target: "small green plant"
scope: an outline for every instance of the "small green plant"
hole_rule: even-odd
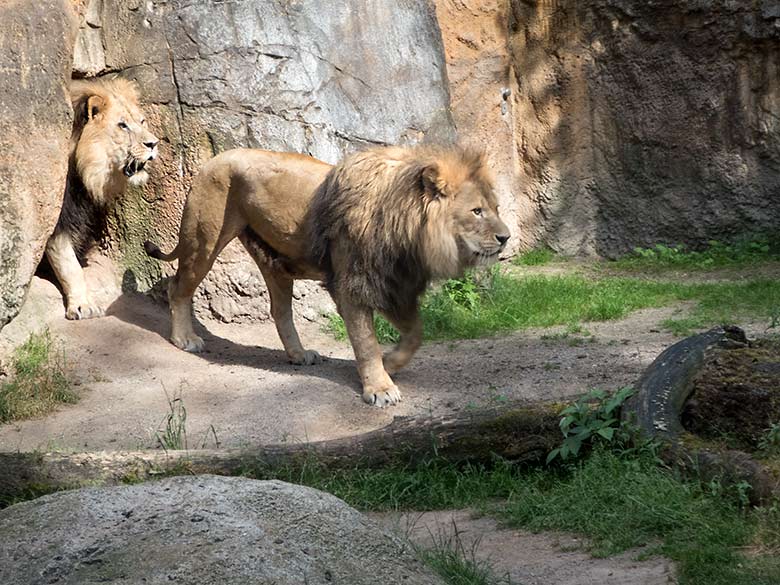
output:
[[[780,422],[772,424],[765,432],[765,433],[758,442],[758,448],[768,454],[773,455],[780,454]]]
[[[499,579],[495,577],[489,563],[479,558],[477,552],[480,542],[480,538],[476,538],[467,548],[461,532],[453,520],[453,530],[451,534],[440,533],[432,536],[433,547],[429,549],[417,548],[419,557],[450,585],[497,585],[502,584],[511,585],[508,577]]]
[[[577,457],[584,446],[600,442],[627,444],[633,436],[627,427],[618,418],[618,409],[634,392],[633,388],[625,387],[610,395],[601,390],[595,389],[565,408],[561,412],[562,417],[559,425],[564,438],[560,446],[552,450],[547,457],[548,464],[557,458],[565,461],[571,457]]]
[[[459,279],[451,279],[446,281],[442,286],[441,291],[445,295],[455,304],[472,311],[477,308],[480,297],[478,284],[474,277],[473,273],[469,273]]]
[[[0,384],[0,423],[41,415],[50,411],[59,403],[76,403],[77,397],[71,390],[65,371],[65,359],[62,347],[57,345],[48,329],[40,333],[32,333],[26,342],[15,350],[11,367],[11,379]]]
[[[171,397],[163,384],[163,389],[168,407],[168,411],[155,432],[155,436],[160,447],[165,451],[174,450],[185,450],[188,448],[186,427],[187,417],[187,412],[182,399],[183,387],[180,386],[178,392]]]

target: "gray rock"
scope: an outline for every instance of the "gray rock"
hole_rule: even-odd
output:
[[[381,584],[434,585],[443,583],[415,557],[408,545],[338,499],[324,492],[280,482],[209,476],[175,478],[131,486],[84,489],[50,495],[0,511],[0,581],[5,585],[35,585],[54,582],[63,585],[105,582],[120,584],[166,584],[176,582],[191,585],[265,584],[286,585],[316,584],[371,585]]]
[[[17,0],[3,3],[0,7],[0,150],[0,287],[0,329],[18,313],[35,269],[42,256],[46,241],[53,231],[61,207],[67,170],[68,144],[72,123],[70,102],[67,95],[66,85],[70,78],[71,58],[76,22],[66,0],[44,0],[37,2]]]

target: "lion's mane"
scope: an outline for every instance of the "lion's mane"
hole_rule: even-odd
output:
[[[68,174],[62,209],[57,229],[70,232],[75,249],[81,250],[90,243],[93,236],[104,231],[107,207],[124,188],[121,177],[117,180],[108,161],[122,154],[118,152],[111,152],[111,143],[106,138],[107,126],[116,122],[112,118],[102,117],[99,122],[88,124],[90,101],[97,97],[104,111],[123,111],[129,108],[140,109],[138,91],[134,82],[119,77],[109,77],[92,80],[75,80],[71,82],[69,89],[74,115],[69,151]]]
[[[481,153],[462,148],[422,147],[410,148],[394,147],[369,149],[350,156],[333,168],[314,196],[309,213],[312,260],[324,273],[326,285],[332,294],[338,278],[338,289],[348,293],[355,301],[392,316],[404,317],[416,310],[419,296],[432,278],[454,276],[461,271],[454,227],[451,218],[452,197],[431,195],[431,188],[437,189],[443,194],[456,192],[465,181],[490,182]],[[348,270],[334,270],[333,254],[336,247],[342,255],[341,262]],[[428,178],[436,184],[427,186]]]

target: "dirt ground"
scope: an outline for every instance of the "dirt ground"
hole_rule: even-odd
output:
[[[503,528],[492,518],[476,516],[470,509],[419,513],[383,513],[369,514],[373,519],[407,537],[414,543],[424,548],[460,547],[466,558],[490,568],[498,583],[509,585],[666,585],[676,582],[674,566],[668,559],[656,556],[641,561],[636,558],[644,551],[634,550],[606,558],[593,558],[585,550],[587,542],[571,534],[549,533],[536,534],[525,531]]]
[[[488,339],[425,344],[408,368],[395,377],[405,397],[399,406],[380,410],[362,403],[351,347],[323,332],[318,324],[303,321],[298,324],[304,344],[328,357],[324,364],[305,367],[288,364],[272,323],[228,324],[212,321],[201,323],[199,332],[207,342],[207,352],[195,356],[174,348],[166,339],[170,322],[167,308],[142,295],[118,295],[107,278],[101,284],[113,300],[105,318],[80,322],[65,321],[60,293],[50,282],[35,278],[22,314],[0,333],[0,356],[26,339],[30,332],[48,327],[63,345],[68,373],[81,399],[43,418],[0,425],[0,451],[58,450],[63,451],[147,449],[156,447],[155,431],[160,428],[168,408],[166,398],[181,394],[187,410],[188,448],[215,447],[214,433],[221,447],[244,447],[256,444],[323,440],[370,431],[389,424],[395,416],[438,414],[515,400],[566,399],[595,387],[613,389],[632,383],[662,350],[678,340],[658,325],[681,307],[639,311],[620,321],[584,324],[588,334],[566,335],[563,328],[532,330]],[[489,564],[501,582],[529,585],[658,585],[674,582],[674,568],[669,560],[656,557],[639,562],[637,550],[606,559],[592,559],[576,536],[559,534],[534,534],[502,528],[489,518],[475,518],[470,511],[374,516],[384,524],[393,526],[424,547],[451,540],[455,529],[465,550]]]
[[[561,329],[532,330],[501,337],[478,340],[425,344],[409,367],[395,377],[405,397],[400,405],[380,410],[362,403],[351,347],[323,332],[318,324],[298,323],[304,344],[328,357],[324,365],[296,367],[288,363],[272,323],[226,324],[213,321],[201,323],[201,334],[207,342],[207,352],[195,356],[179,350],[166,341],[169,325],[167,308],[142,295],[122,295],[111,304],[105,318],[76,322],[64,320],[60,294],[50,282],[36,278],[22,314],[1,332],[7,346],[23,342],[29,331],[47,325],[64,346],[68,371],[81,397],[77,404],[64,406],[45,418],[0,425],[0,450],[120,450],[154,448],[155,434],[168,410],[166,395],[182,395],[187,412],[188,447],[214,446],[213,428],[221,447],[239,447],[262,443],[323,440],[369,431],[389,424],[395,416],[438,414],[511,400],[565,399],[595,387],[613,389],[633,382],[658,353],[676,339],[657,325],[674,309],[641,310],[623,321],[587,324],[591,336],[554,337]]]

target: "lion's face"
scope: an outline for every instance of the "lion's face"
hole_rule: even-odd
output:
[[[83,116],[83,125],[75,152],[77,165],[84,184],[94,197],[101,199],[108,194],[103,190],[121,191],[126,180],[135,185],[143,184],[148,178],[145,166],[157,156],[159,139],[148,129],[146,117],[138,104],[134,87],[124,80],[114,80],[101,82],[83,83],[79,89],[83,92],[76,114]]]
[[[451,202],[452,225],[458,249],[458,253],[461,267],[489,264],[497,260],[500,253],[505,247],[510,236],[508,228],[499,217],[497,199],[489,183],[474,181],[465,181]]]
[[[430,165],[423,171],[423,184],[428,198],[427,221],[423,234],[429,267],[434,275],[442,277],[458,276],[465,268],[490,264],[496,261],[510,237],[509,230],[499,216],[497,199],[482,156],[478,153],[464,152],[452,161],[445,159]]]

